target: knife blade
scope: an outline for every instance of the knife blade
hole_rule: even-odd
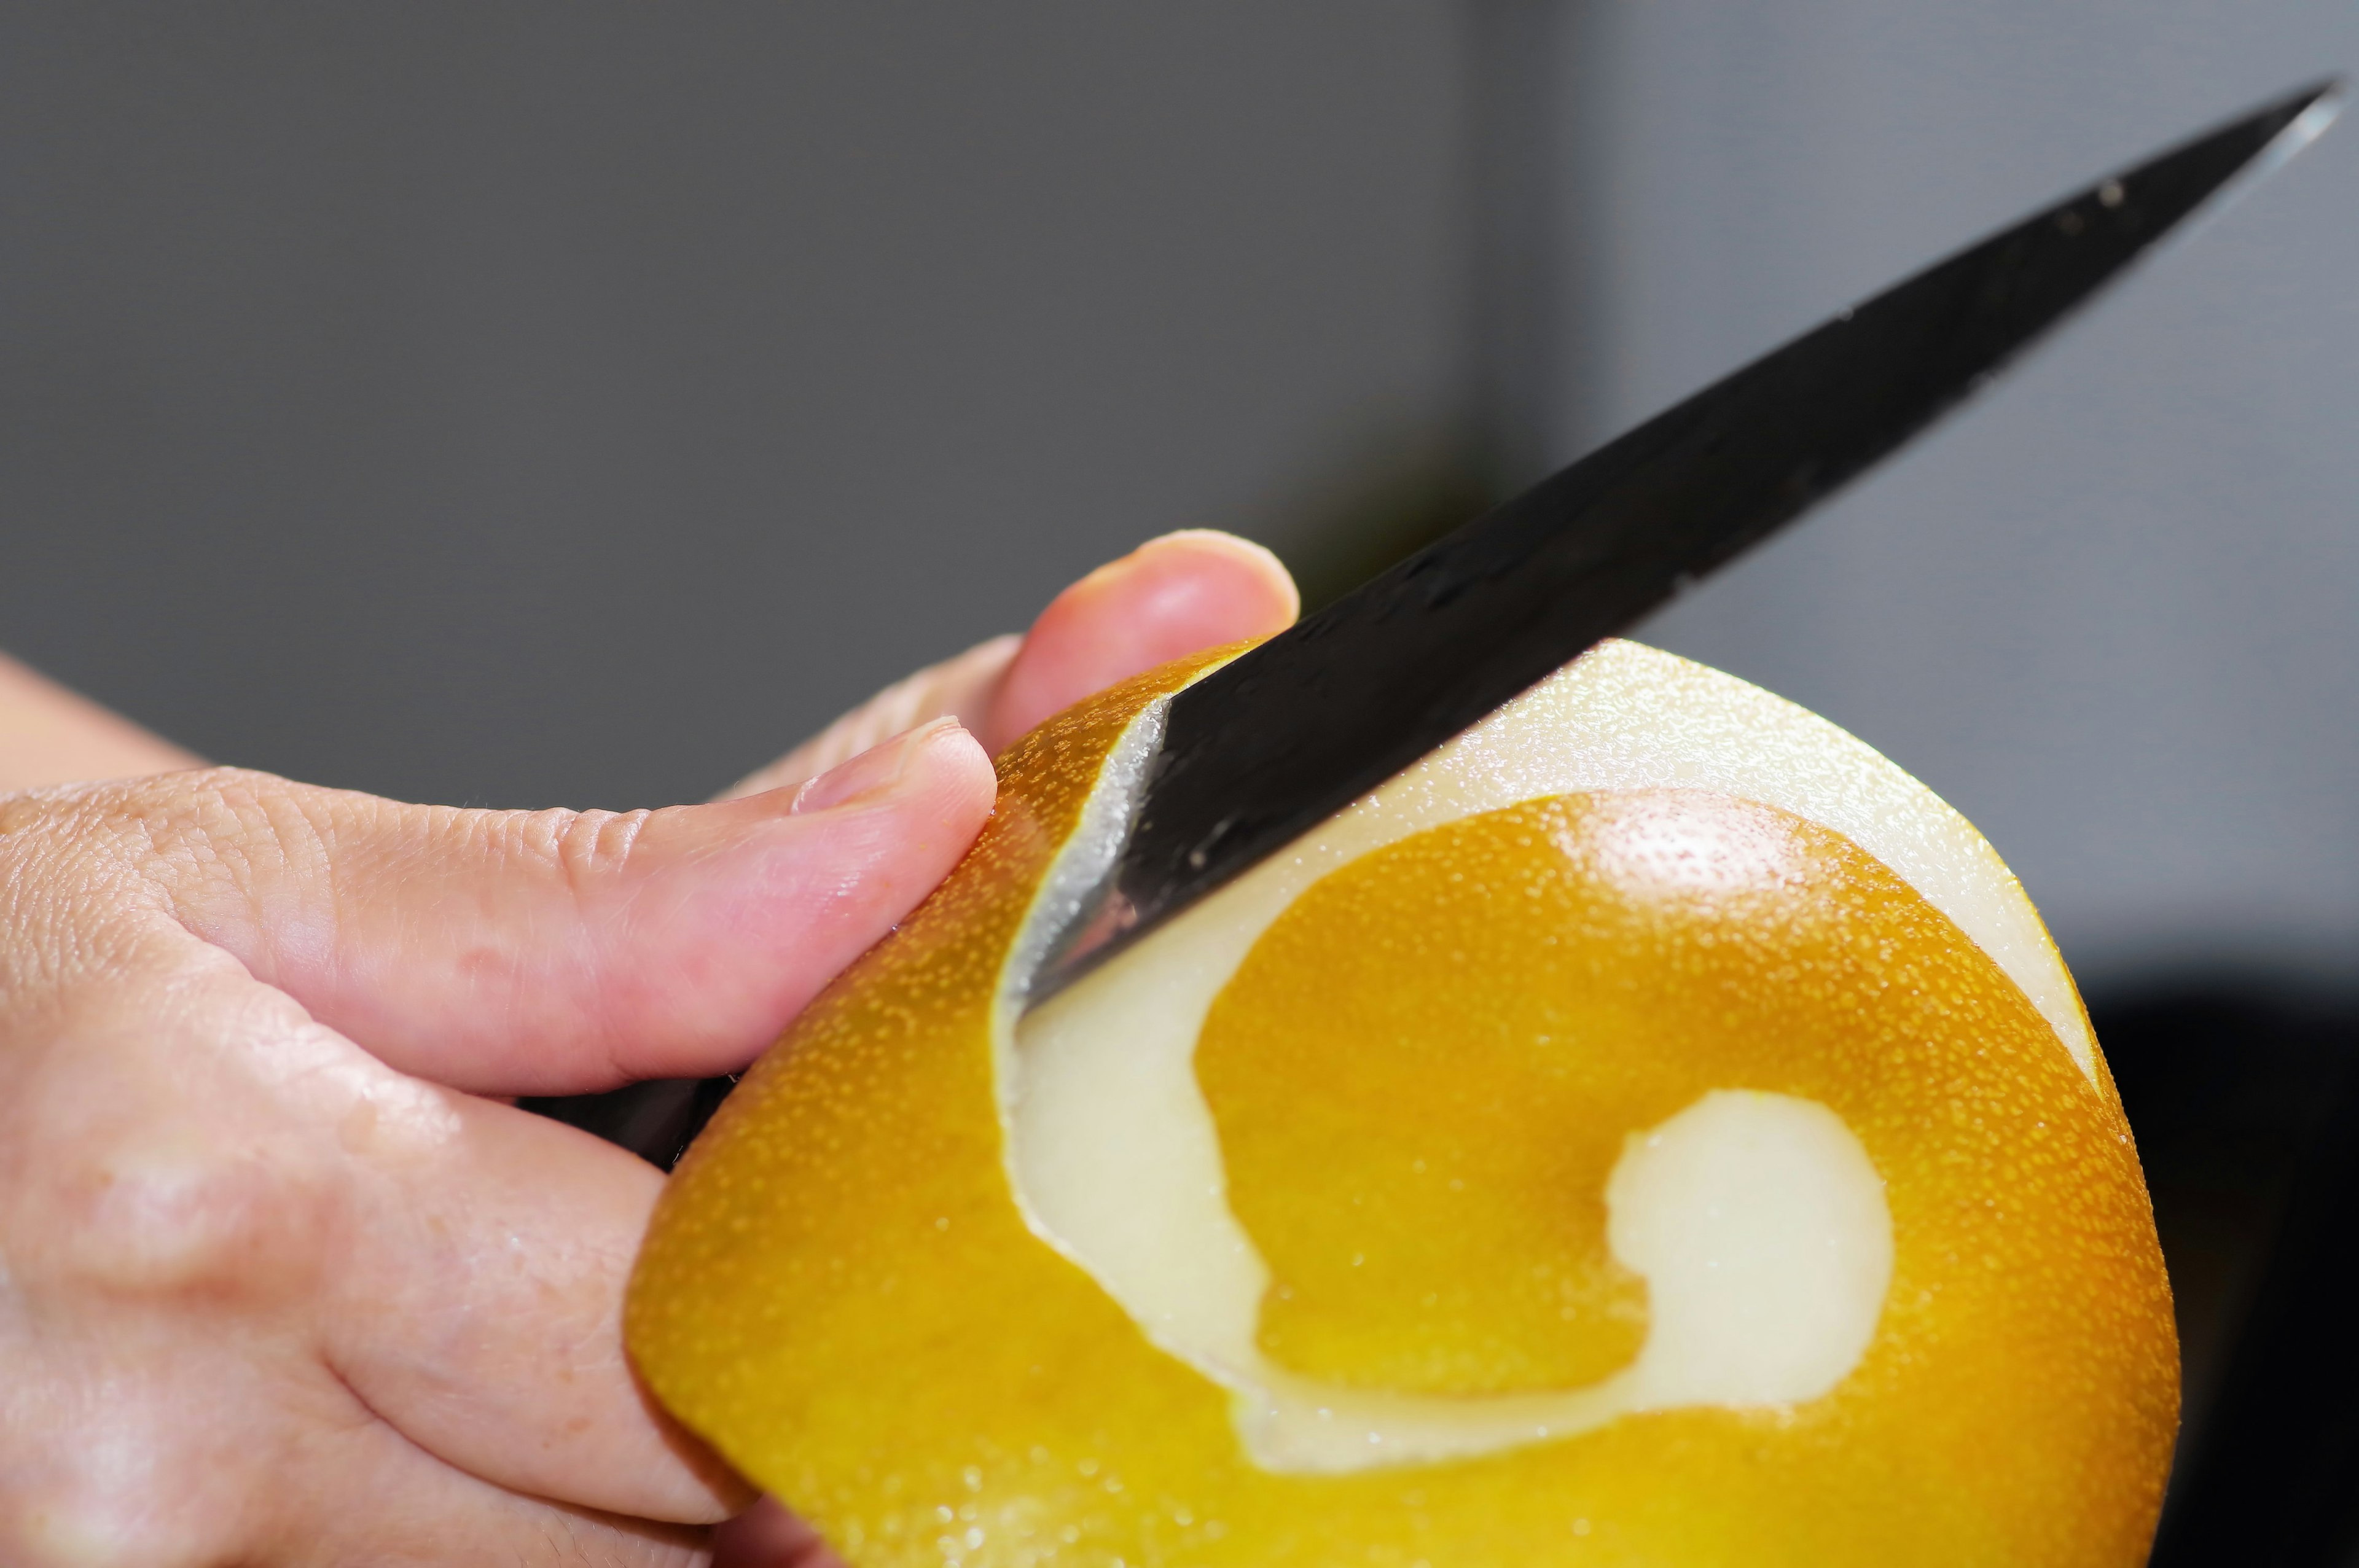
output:
[[[2320,133],[2339,105],[2339,81],[2310,85],[2119,172],[1955,254],[1776,350],[1611,442],[1175,695],[1113,868],[1060,933],[1026,999],[1035,1006],[1606,637],[1631,626],[1701,578],[1804,514],[1951,410],[2242,172],[2273,166]]]
[[[1578,654],[1803,514],[1944,415],[2239,175],[2267,169],[2318,135],[2340,107],[2341,81],[2314,83],[2203,133],[1954,254],[1708,387],[1385,573],[1176,696],[1123,849],[1103,883],[1069,922],[1026,999],[1035,1005]],[[735,1077],[648,1082],[602,1094],[523,1103],[609,1138],[669,1170],[734,1086]]]

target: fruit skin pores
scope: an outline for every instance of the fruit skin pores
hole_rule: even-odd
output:
[[[658,1397],[754,1479],[806,1514],[852,1563],[2125,1563],[2142,1562],[2169,1454],[2178,1389],[2168,1292],[2127,1127],[2062,968],[2015,881],[1962,818],[1855,740],[1745,684],[1630,643],[1607,643],[1027,1017],[1016,998],[1051,907],[1109,847],[1125,761],[1147,750],[1155,703],[1204,664],[1159,670],[1060,716],[1004,756],[999,811],[950,882],[807,1011],[692,1149],[658,1212],[628,1303],[630,1346]]]

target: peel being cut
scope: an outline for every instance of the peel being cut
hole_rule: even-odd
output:
[[[1667,654],[1619,642],[1594,651],[1027,1016],[1019,1000],[1059,918],[1105,867],[1167,697],[1206,665],[1169,665],[1059,716],[1003,757],[999,811],[951,881],[806,1012],[694,1147],[658,1208],[628,1303],[630,1347],[657,1395],[748,1476],[805,1513],[853,1564],[2136,1563],[2151,1531],[2177,1415],[2169,1296],[2129,1134],[2071,981],[2021,888],[1964,819],[1864,745],[1779,698]]]

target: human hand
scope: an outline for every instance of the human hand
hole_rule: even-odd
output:
[[[226,769],[0,796],[0,1560],[32,1564],[433,1561],[695,1563],[706,1551],[701,1529],[744,1501],[735,1481],[647,1404],[622,1357],[620,1290],[661,1177],[635,1157],[486,1097],[585,1092],[637,1077],[713,1074],[742,1066],[826,980],[932,888],[974,835],[992,800],[983,751],[951,722],[864,753],[809,787],[653,813],[505,813],[410,806]],[[992,678],[965,689],[987,734],[1024,725],[1138,665],[1281,625],[1292,604],[1274,565],[1230,545],[1158,546],[1068,592]]]
[[[980,748],[947,723],[867,755],[803,794],[650,813],[495,813],[408,806],[226,769],[0,799],[0,1560],[13,1563],[692,1561],[697,1531],[742,1501],[733,1481],[647,1405],[622,1358],[616,1318],[622,1284],[661,1177],[631,1155],[485,1097],[598,1087],[636,1075],[706,1073],[738,1065],[955,863],[990,807],[993,783]]]

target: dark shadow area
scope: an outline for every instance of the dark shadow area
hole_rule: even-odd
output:
[[[2152,1563],[2158,1568],[2212,1563],[2347,1564],[2359,1548],[2359,1338],[2353,1330],[2353,1244],[2359,1220],[2359,999],[2247,977],[2169,980],[2092,999],[2092,1013],[2137,1138],[2174,1289],[2185,1369],[2185,1412],[2176,1467]]]
[[[551,1097],[526,1097],[517,1102],[522,1108],[578,1128],[638,1154],[665,1170],[671,1170],[738,1082],[740,1075],[731,1074],[702,1079],[651,1080],[608,1092]]]

